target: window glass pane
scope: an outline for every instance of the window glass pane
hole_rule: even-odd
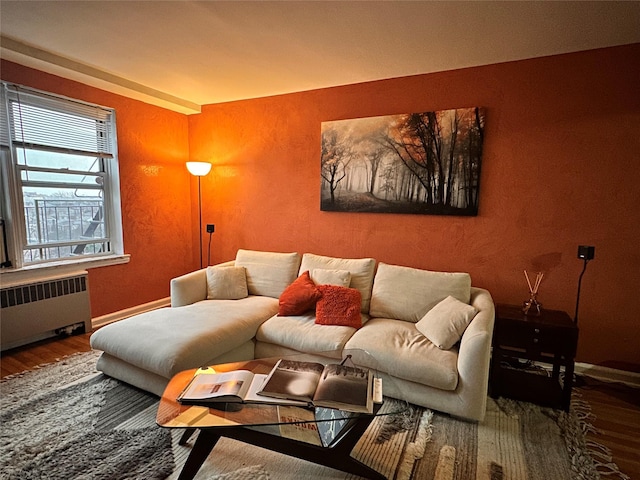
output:
[[[101,196],[97,196],[95,191],[57,188],[24,187],[24,205],[27,235],[27,245],[40,245],[53,242],[83,242],[92,238],[105,238],[107,234],[103,219],[104,203]]]
[[[50,152],[31,149],[18,148],[16,150],[17,163],[23,165],[55,169],[58,168],[66,168],[77,171],[98,172],[103,171],[102,166],[102,159],[88,156]]]
[[[26,170],[21,172],[21,177],[24,182],[33,182],[54,183],[66,183],[76,185],[85,185],[87,190],[92,187],[102,190],[103,177],[101,175],[85,174],[79,174],[59,173],[36,171],[30,171]],[[98,193],[94,191],[94,195],[98,195]]]
[[[96,242],[87,244],[80,244],[73,246],[34,247],[28,247],[24,251],[24,263],[31,263],[48,260],[62,259],[80,255],[93,255],[108,252],[110,247],[108,242]]]

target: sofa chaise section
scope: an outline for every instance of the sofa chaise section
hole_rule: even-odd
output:
[[[258,327],[278,312],[278,298],[286,286],[295,279],[300,263],[300,256],[296,253],[253,252],[240,250],[235,260],[212,268],[240,267],[246,271],[246,297],[234,300],[218,299],[208,299],[213,285],[208,284],[207,269],[202,269],[171,280],[171,307],[159,309],[137,315],[105,326],[94,332],[90,339],[92,348],[104,351],[97,363],[97,369],[108,375],[159,395],[173,375],[183,370],[211,364],[253,359],[255,355],[255,337]]]
[[[99,329],[91,336],[92,348],[104,351],[104,357],[99,360],[98,369],[119,379],[123,368],[130,365],[165,379],[165,383],[156,394],[160,394],[171,377],[180,371],[198,366],[221,363],[220,358],[232,361],[254,358],[254,338],[258,327],[278,310],[278,299],[259,296],[250,296],[240,300],[204,300],[191,305],[158,309],[113,323]],[[128,382],[144,389],[146,382],[134,375]],[[121,360],[111,368],[112,357]]]

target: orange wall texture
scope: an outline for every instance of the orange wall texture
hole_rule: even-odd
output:
[[[539,295],[544,307],[566,310],[573,317],[578,276],[583,266],[576,254],[578,244],[596,245],[596,259],[590,262],[582,284],[578,361],[635,370],[640,364],[640,344],[636,330],[640,324],[640,168],[637,161],[640,150],[640,45],[607,49],[208,106],[198,115],[187,116],[3,61],[1,79],[116,108],[117,115],[125,252],[132,255],[129,264],[90,269],[91,308],[95,317],[168,296],[170,279],[198,267],[197,181],[184,169],[186,159],[214,162],[211,174],[202,178],[203,222],[216,224],[211,247],[212,263],[233,258],[238,248],[307,252],[344,257],[373,257],[380,261],[434,270],[470,272],[474,285],[489,289],[496,302],[520,303],[528,297],[523,269],[546,272]],[[486,107],[486,124],[478,217],[332,213],[320,211],[320,126],[323,121],[474,106]],[[203,237],[206,263],[208,236]]]
[[[89,281],[92,317],[99,316],[163,298],[169,296],[169,282],[171,278],[195,268],[192,251],[191,198],[191,177],[184,166],[188,156],[188,121],[186,116],[15,64],[3,61],[0,77],[4,80],[102,105],[116,109],[124,246],[125,253],[132,255],[128,264],[89,269]]]
[[[215,163],[211,173],[202,179],[204,222],[217,224],[212,246],[212,261],[232,259],[238,248],[307,252],[342,257],[373,257],[380,261],[440,271],[469,271],[474,285],[489,289],[496,302],[520,303],[529,296],[523,269],[545,272],[539,298],[545,308],[565,310],[574,317],[578,276],[584,263],[576,258],[578,245],[596,245],[596,259],[590,262],[583,280],[580,308],[578,361],[636,370],[640,364],[640,341],[636,331],[640,324],[640,166],[640,44],[292,94],[203,107],[202,114],[189,116],[190,159]],[[475,106],[486,107],[486,125],[478,217],[468,217],[320,212],[320,127],[324,121]]]

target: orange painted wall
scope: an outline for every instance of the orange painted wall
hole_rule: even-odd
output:
[[[577,280],[583,263],[575,258],[578,244],[596,245],[596,259],[590,263],[583,282],[578,360],[586,362],[633,369],[640,365],[640,342],[636,333],[640,318],[640,240],[640,168],[637,161],[640,150],[640,45],[628,46],[293,94],[204,107],[202,114],[189,117],[4,61],[0,72],[2,79],[117,108],[125,252],[131,254],[130,264],[90,269],[91,307],[95,317],[168,296],[169,279],[198,267],[197,182],[184,168],[186,159],[214,161],[212,173],[202,179],[204,223],[216,223],[211,251],[213,263],[233,258],[238,248],[296,251],[348,257],[372,256],[381,261],[437,270],[471,272],[474,284],[489,289],[497,302],[522,302],[527,292],[522,270],[541,268],[547,273],[540,292],[544,307],[564,309],[573,315]],[[322,121],[480,105],[488,109],[478,217],[455,217],[332,213],[319,211],[320,125]],[[208,237],[204,234],[205,262]]]
[[[578,277],[583,263],[576,258],[578,244],[596,245],[596,257],[583,277],[578,360],[622,368],[640,364],[640,341],[636,331],[640,325],[640,165],[640,45],[635,45],[312,91],[260,99],[206,106],[202,114],[189,116],[190,158],[215,162],[212,173],[203,178],[204,221],[217,224],[211,252],[215,262],[233,258],[238,248],[307,252],[346,257],[374,257],[380,261],[435,270],[470,272],[474,284],[489,289],[496,302],[521,303],[528,295],[523,269],[543,269],[546,275],[539,291],[543,307],[567,310],[573,317]],[[482,106],[488,109],[478,217],[466,217],[331,213],[320,211],[320,125],[322,121],[472,106]]]
[[[131,254],[131,261],[127,264],[89,269],[89,280],[92,316],[95,317],[163,298],[169,296],[169,279],[195,268],[191,222],[191,179],[185,167],[188,156],[188,125],[187,116],[12,63],[2,61],[1,76],[4,80],[114,108],[116,112],[125,253]]]

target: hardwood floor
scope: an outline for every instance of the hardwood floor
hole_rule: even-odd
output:
[[[79,352],[84,352],[92,350],[89,343],[90,333],[86,333],[57,339],[52,339],[44,340],[34,343],[2,352],[0,356],[0,367],[2,379],[8,375],[30,370],[39,365],[54,362],[59,359],[73,354]]]
[[[613,461],[617,464],[621,471],[633,479],[640,479],[640,388],[633,388],[622,384],[602,382],[588,377],[578,377],[578,387],[584,398],[591,406],[594,417],[591,421],[599,433],[589,433],[587,438],[609,447],[613,456]],[[2,377],[32,369],[39,365],[54,362],[59,359],[77,352],[90,351],[89,339],[90,333],[58,339],[44,340],[30,345],[2,352],[0,359]]]

